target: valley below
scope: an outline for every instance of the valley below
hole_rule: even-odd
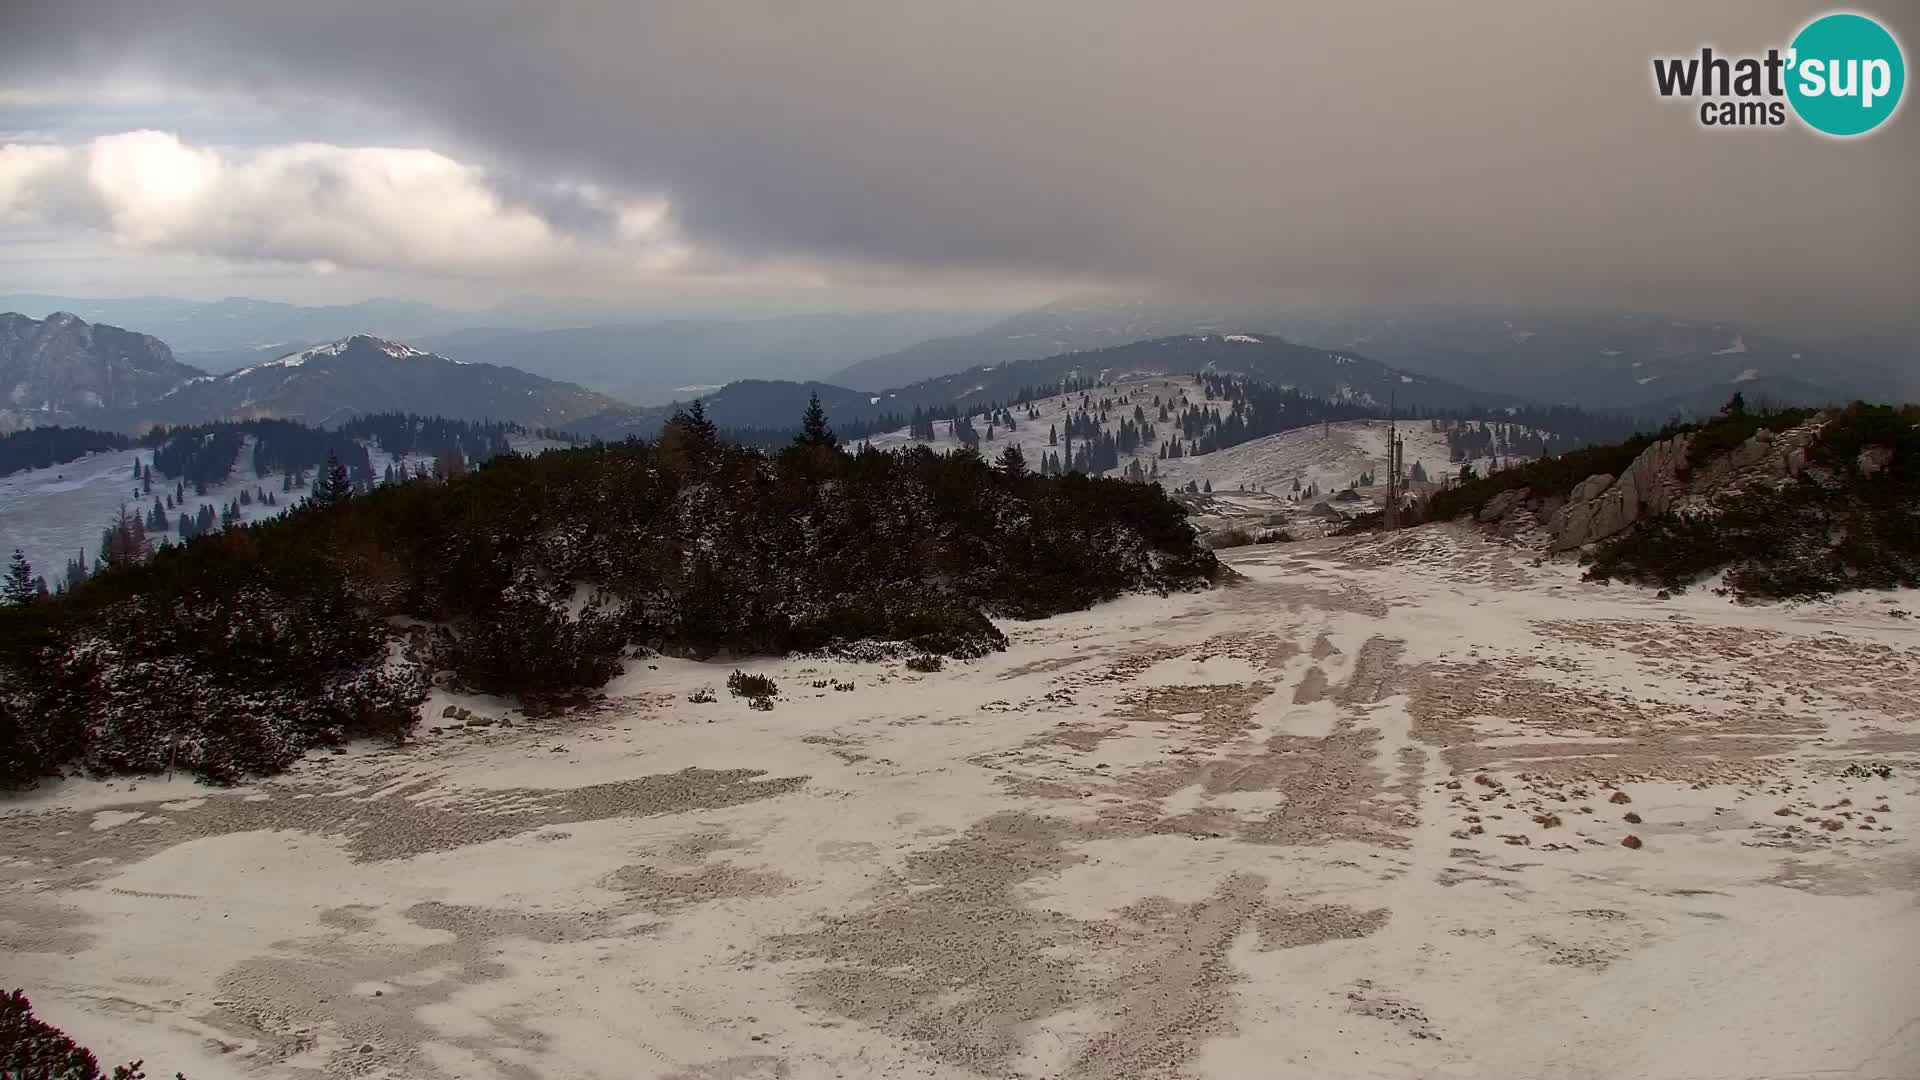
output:
[[[1227,550],[1228,584],[1198,593],[1134,597],[1041,621],[1003,621],[1008,651],[930,671],[811,657],[739,662],[637,659],[598,696],[532,715],[502,699],[434,692],[416,740],[312,754],[281,777],[224,790],[162,777],[52,783],[0,803],[0,948],[40,1014],[114,1062],[144,1056],[150,1074],[220,1078],[853,1077],[1521,1077],[1640,1080],[1811,1076],[1884,1080],[1920,1075],[1920,1019],[1910,987],[1920,955],[1920,633],[1920,593],[1861,593],[1822,603],[1743,607],[1702,589],[1675,596],[1581,582],[1578,568],[1454,525]],[[779,683],[770,712],[726,693],[734,666]]]

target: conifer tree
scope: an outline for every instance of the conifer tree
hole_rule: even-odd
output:
[[[794,440],[796,446],[835,449],[839,446],[837,437],[829,426],[817,392],[810,394],[809,404],[803,416],[801,433]]]
[[[330,507],[342,503],[352,496],[352,485],[347,470],[331,450],[328,455],[326,472],[315,482],[314,499],[319,506]]]
[[[718,444],[718,427],[706,416],[703,400],[696,399],[686,414],[691,432],[703,448],[710,448]]]
[[[20,549],[15,547],[4,583],[0,583],[0,601],[8,605],[19,606],[32,602],[36,598],[37,592],[31,566]]]
[[[1024,477],[1028,471],[1027,463],[1023,452],[1017,443],[1009,443],[1002,451],[998,459],[998,465],[1005,474],[1011,477]]]

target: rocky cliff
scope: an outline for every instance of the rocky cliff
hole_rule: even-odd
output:
[[[175,359],[171,349],[157,338],[102,324],[91,324],[70,313],[56,312],[42,321],[11,313],[0,313],[0,431],[56,424],[87,423],[105,415],[153,401],[204,373]]]
[[[1479,521],[1512,530],[1543,530],[1546,546],[1553,552],[1571,551],[1620,535],[1640,521],[1752,483],[1778,481],[1799,475],[1807,465],[1807,446],[1818,436],[1819,418],[1780,434],[1762,429],[1728,451],[1695,468],[1688,467],[1697,433],[1687,432],[1651,444],[1617,476],[1605,473],[1589,476],[1574,487],[1563,502],[1543,501],[1526,488],[1506,490],[1488,500],[1477,515]]]

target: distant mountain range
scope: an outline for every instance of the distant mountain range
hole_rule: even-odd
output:
[[[1659,315],[1490,311],[1483,309],[1427,309],[1336,314],[1294,314],[1275,317],[1267,324],[1294,340],[1358,351],[1397,366],[1472,385],[1495,387],[1539,401],[1572,403],[1587,408],[1641,408],[1704,396],[1722,401],[1744,387],[1749,398],[1759,389],[1783,404],[1817,404],[1856,397],[1886,400],[1920,394],[1920,357],[1915,338],[1892,335],[1831,335],[1788,338],[1738,323],[1678,319]]]
[[[758,379],[811,380],[844,367],[850,360],[893,349],[931,336],[980,327],[987,317],[968,313],[908,311],[852,314],[800,314],[748,320],[686,320],[611,324],[539,330],[476,328],[417,339],[417,345],[457,359],[510,365],[577,382],[635,404],[659,404],[732,381]]]
[[[125,416],[120,426],[138,428],[158,423],[176,424],[213,419],[287,418],[318,426],[335,424],[362,414],[397,411],[462,419],[506,420],[537,427],[562,427],[604,413],[628,409],[621,402],[573,384],[544,379],[510,367],[468,363],[372,336],[358,335],[222,375],[202,375]]]
[[[1894,362],[1913,346],[1898,340],[1803,346],[1722,324],[1626,316],[1536,315],[1526,320],[1466,311],[1333,315],[1121,303],[1089,303],[1036,309],[969,335],[934,338],[841,369],[856,385],[831,380],[736,377],[734,371],[828,367],[858,345],[897,341],[964,317],[923,313],[664,322],[534,330],[466,329],[415,339],[415,346],[356,331],[321,346],[248,346],[217,354],[240,367],[214,374],[186,362],[157,338],[60,312],[43,319],[0,315],[0,428],[66,422],[133,431],[152,424],[277,415],[326,425],[361,413],[399,409],[466,419],[500,419],[609,437],[654,434],[678,403],[702,397],[713,420],[725,427],[790,428],[813,392],[839,424],[908,416],[916,409],[979,409],[1072,379],[1096,380],[1131,373],[1231,372],[1328,400],[1429,409],[1499,408],[1531,402],[1572,403],[1588,410],[1649,417],[1710,412],[1737,390],[1754,402],[1815,405],[1857,396],[1885,399],[1920,390],[1920,357],[1907,369]],[[223,300],[188,318],[178,301],[129,301],[192,326],[205,319],[285,318],[291,309],[313,329],[347,318],[435,319],[439,308],[385,302],[326,309]],[[576,373],[593,388],[529,373],[526,368]],[[931,368],[935,373],[882,386],[868,380]],[[1201,327],[1139,339],[1127,336],[1170,326]],[[946,367],[979,354],[1001,359]],[[1052,347],[1079,341],[1111,342],[1093,347]]]
[[[888,311],[725,318],[645,317],[592,308],[562,309],[532,302],[508,303],[481,311],[462,311],[407,301],[375,300],[346,305],[308,306],[238,297],[206,302],[159,297],[86,299],[38,294],[0,294],[0,309],[39,318],[63,310],[90,322],[139,328],[170,343],[180,361],[216,373],[254,365],[312,346],[363,333],[404,342],[455,359],[516,367],[551,378],[574,381],[623,400],[645,404],[664,402],[689,388],[751,378],[816,379],[860,359],[933,337],[977,330],[995,316],[965,311]]]
[[[542,378],[510,367],[463,362],[373,336],[356,335],[218,375],[178,362],[166,345],[155,337],[90,323],[70,313],[56,313],[41,321],[16,314],[0,315],[0,386],[7,390],[0,423],[7,428],[64,424],[136,431],[156,425],[268,417],[295,419],[314,425],[332,424],[366,413],[401,411],[459,419],[507,420],[530,426],[564,427],[594,417],[620,418],[634,410],[619,401],[576,385]]]
[[[231,354],[237,357],[264,351],[275,357],[317,343],[337,340],[356,334],[376,334],[392,339],[406,339],[448,331],[475,322],[475,313],[454,311],[411,301],[373,300],[349,305],[307,306],[238,297],[205,302],[162,297],[88,299],[38,294],[0,295],[0,311],[17,311],[34,317],[65,311],[90,322],[133,327],[162,338],[195,366],[218,367],[199,354]]]
[[[176,360],[170,348],[157,338],[111,326],[95,326],[71,314],[59,313],[41,321],[12,313],[0,313],[0,433],[20,428],[70,423],[147,405],[201,372]]]
[[[915,409],[978,409],[1011,402],[1028,388],[1046,393],[1066,379],[1110,380],[1124,374],[1153,373],[1188,375],[1205,371],[1242,375],[1324,399],[1384,408],[1391,402],[1407,408],[1452,409],[1477,406],[1495,408],[1521,403],[1515,396],[1479,391],[1393,368],[1363,356],[1305,346],[1245,333],[1181,335],[1006,363],[984,365],[875,393],[819,382],[741,381],[698,395],[709,417],[724,427],[795,427],[810,394],[817,393],[833,422],[866,421],[885,415],[910,416]],[[628,433],[648,436],[664,423],[675,405],[637,411],[624,419]],[[588,433],[607,434],[597,427]]]
[[[1208,371],[1242,375],[1318,398],[1381,407],[1396,401],[1400,406],[1433,408],[1498,407],[1522,401],[1513,395],[1477,390],[1389,366],[1363,355],[1296,344],[1276,337],[1242,332],[1183,334],[1026,360],[985,365],[885,392],[876,407],[894,411],[932,405],[978,406],[1011,400],[1024,388],[1057,384],[1065,379],[1100,380],[1130,373],[1188,374]]]
[[[1484,308],[1290,308],[1277,305],[1168,303],[1133,299],[1089,299],[1052,304],[1011,316],[975,333],[933,339],[850,365],[828,377],[829,382],[861,389],[898,387],[987,364],[1002,364],[1183,334],[1247,333],[1366,356],[1401,369],[1464,386],[1491,389],[1541,402],[1635,409],[1702,394],[1724,398],[1745,383],[1763,379],[1781,400],[1816,402],[1859,396],[1882,399],[1920,396],[1920,336],[1883,333],[1786,337],[1736,323],[1676,319],[1661,315],[1508,311]]]

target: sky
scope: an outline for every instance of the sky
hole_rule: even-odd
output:
[[[1870,137],[1836,141],[1799,127],[1707,131],[1691,105],[1654,94],[1651,58],[1782,46],[1825,6],[1775,0],[1674,4],[1661,0],[1300,3],[1287,0],[971,0],[964,4],[598,0],[4,0],[0,36],[0,289],[89,294],[255,295],[315,303],[387,295],[478,306],[526,294],[656,305],[1011,306],[1099,288],[1310,303],[1437,302],[1648,310],[1812,324],[1913,324],[1920,290],[1920,121],[1910,104]],[[1862,6],[1908,44],[1920,41],[1920,2]]]

